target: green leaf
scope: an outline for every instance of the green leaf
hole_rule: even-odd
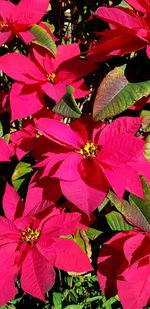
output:
[[[74,240],[87,255],[90,259],[91,257],[91,246],[88,238],[86,233],[83,229],[79,227],[76,233],[76,237],[75,235]]]
[[[142,129],[146,132],[150,132],[150,111],[148,110],[142,110],[141,114],[142,118]]]
[[[42,24],[46,25],[52,33],[55,31],[55,26],[52,24],[47,23],[49,22],[42,22]]]
[[[126,231],[131,230],[134,228],[131,226],[126,222],[121,214],[115,211],[111,211],[111,212],[106,215],[105,215],[107,222],[112,230],[115,231]]]
[[[135,83],[129,83],[125,76],[124,72],[125,70],[125,65],[120,67],[116,67],[115,69],[108,73],[101,83],[98,89],[94,104],[93,111],[93,117],[95,121],[102,120],[109,118],[122,112],[127,109],[144,96],[148,96],[150,92],[150,81],[141,82]]]
[[[118,307],[119,303],[119,299],[117,295],[116,296],[109,298],[105,303],[105,309],[113,309],[114,308],[121,309],[121,306]],[[117,303],[117,304],[114,303],[118,302]]]
[[[65,117],[76,118],[80,118],[81,114],[82,114],[81,111],[78,106],[73,95],[74,88],[70,86],[67,86],[67,91],[65,95],[62,98],[55,106],[52,110],[52,111]]]
[[[150,135],[148,135],[146,139],[146,142],[144,146],[144,154],[148,161],[150,161]]]
[[[124,199],[123,204],[122,204],[118,198],[113,192],[109,191],[109,192],[108,196],[110,200],[119,212],[125,217],[128,222],[144,231],[150,232],[150,225],[146,218],[139,208],[134,204],[130,204],[126,201]],[[132,229],[133,229],[133,227],[129,228]]]
[[[97,238],[97,237],[103,233],[104,232],[90,227],[89,227],[87,231],[86,232],[87,237],[91,240],[93,240]]]
[[[144,199],[142,199],[132,194],[130,194],[129,198],[130,204],[135,206],[138,207],[150,225],[150,187],[144,179],[142,179],[143,186],[144,192]]]
[[[119,6],[120,8],[120,6],[126,8],[130,8],[131,10],[131,6],[130,6],[123,0],[120,2],[122,3],[118,3],[120,4],[115,7]]]
[[[69,296],[72,302],[77,303],[78,301],[78,297],[76,293],[73,289],[70,289],[69,292]]]
[[[24,176],[29,173],[33,171],[32,167],[31,169],[31,165],[30,163],[22,162],[22,161],[18,163],[16,167],[12,176],[12,183],[16,191],[18,191],[22,183],[24,182],[25,178]]]
[[[85,304],[91,303],[102,299],[103,296],[101,295],[97,295],[99,296],[95,296],[90,298],[86,298],[85,300]]]
[[[81,247],[83,251],[86,252],[86,248],[84,240],[82,236],[82,232],[81,228],[78,228],[77,233],[76,231],[76,235],[74,239],[76,243],[80,246],[80,249]]]
[[[144,198],[146,202],[150,203],[150,186],[144,177],[140,178],[142,179],[142,184],[144,191]]]
[[[82,309],[83,307],[83,305],[79,305],[71,304],[73,305],[69,305],[63,308],[64,309]]]
[[[56,56],[56,45],[52,38],[45,29],[44,29],[40,26],[36,24],[34,25],[30,28],[30,30],[35,37],[35,39],[31,42],[33,43],[43,47],[49,51],[55,56]]]
[[[8,133],[4,135],[3,138],[5,139],[6,143],[9,143],[10,137],[10,133]]]
[[[109,200],[106,196],[104,200],[102,203],[98,208],[98,212],[101,212],[107,204],[108,204]]]
[[[62,309],[62,302],[63,294],[58,292],[53,292],[53,300],[54,308],[57,309]]]
[[[140,198],[134,195],[130,194],[129,199],[131,206],[138,207],[139,209],[142,213],[150,225],[150,202],[147,203],[147,202]]]
[[[17,297],[19,298],[15,298],[12,300],[8,302],[13,305],[17,305],[17,303],[19,303],[22,299],[22,297]],[[7,309],[9,309],[8,307]],[[1,307],[0,306],[0,308],[1,308]]]
[[[3,128],[1,120],[0,123],[0,137],[3,137]]]

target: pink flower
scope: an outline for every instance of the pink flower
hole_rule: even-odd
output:
[[[80,220],[80,215],[77,213],[62,213],[60,209],[54,208],[49,213],[48,215],[44,214],[44,207],[41,205],[36,207],[25,216],[21,215],[23,205],[17,193],[7,183],[5,194],[3,200],[3,206],[6,217],[0,217],[0,253],[1,257],[0,264],[0,269],[2,276],[0,282],[0,288],[2,292],[0,295],[0,305],[2,305],[14,297],[17,292],[15,285],[15,279],[18,277],[20,281],[22,289],[27,293],[44,301],[45,301],[45,292],[49,290],[53,285],[55,280],[55,272],[53,267],[57,267],[65,271],[82,272],[92,270],[92,267],[88,258],[86,255],[74,241],[60,236],[64,236],[70,234],[74,234]]]
[[[106,242],[102,250],[98,259],[98,278],[100,286],[106,297],[110,297],[115,295],[118,293],[119,297],[124,309],[140,309],[144,307],[149,304],[150,276],[150,234],[148,233],[133,231],[128,232],[123,232],[119,233]]]
[[[40,21],[43,16],[46,12],[49,2],[49,0],[22,0],[16,5],[9,1],[3,0],[1,0],[0,3],[0,46],[6,42],[7,41],[13,38],[14,35],[18,35],[24,42],[28,44],[30,42],[34,39],[34,35],[29,31],[32,25]]]
[[[139,14],[132,10],[127,8],[122,8],[121,6],[114,8],[99,7],[96,11],[94,15],[99,18],[103,19],[104,21],[109,22],[110,29],[100,33],[103,38],[96,46],[91,49],[89,53],[95,53],[95,60],[100,57],[99,61],[103,61],[105,59],[115,55],[122,55],[136,51],[146,47],[147,54],[150,59],[150,50],[149,46],[150,40],[150,21],[149,23],[150,6],[149,2],[137,0],[138,1],[131,0],[126,1],[136,9],[140,10],[143,14]]]
[[[56,120],[44,118],[37,121],[37,130],[47,137],[52,143],[50,141],[51,150],[44,154],[45,159],[37,164],[37,167],[46,167],[43,176],[55,177],[59,179],[62,192],[66,198],[86,213],[89,214],[101,204],[110,187],[114,190],[118,197],[122,199],[125,189],[143,198],[143,191],[139,175],[143,175],[150,181],[150,174],[149,169],[150,165],[143,155],[144,145],[144,141],[140,138],[134,136],[141,124],[141,118],[123,117],[114,121],[112,124],[106,125],[100,122],[96,123],[90,118],[77,120],[71,123],[70,127],[67,125]]]
[[[97,67],[92,60],[86,60],[80,59],[80,50],[78,43],[67,45],[58,45],[56,58],[42,48],[34,48],[30,54],[29,58],[17,53],[8,54],[0,57],[0,69],[16,81],[12,87],[10,95],[10,100],[12,116],[12,120],[14,120],[28,116],[42,109],[44,104],[43,99],[44,93],[55,101],[58,102],[66,92],[66,86],[71,85],[75,90],[74,94],[76,98],[84,97],[89,91],[84,83],[83,77],[87,74],[96,69]]]

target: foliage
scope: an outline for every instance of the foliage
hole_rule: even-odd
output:
[[[96,0],[50,0],[0,0],[0,185],[0,305],[2,309],[28,308],[63,309],[135,309],[150,308],[149,278],[150,264],[149,238],[150,234],[150,114],[149,110],[150,96],[150,4],[148,0]]]

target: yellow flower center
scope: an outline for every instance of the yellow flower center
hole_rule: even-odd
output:
[[[7,31],[9,27],[8,23],[1,21],[0,24],[0,31],[5,32],[3,31]]]
[[[55,83],[56,75],[53,71],[52,73],[48,74],[47,75],[47,80],[52,83]]]
[[[87,159],[88,160],[92,160],[92,158],[96,157],[96,156],[99,150],[97,145],[96,147],[93,143],[94,142],[88,142],[90,141],[86,142],[85,146],[78,151],[77,152],[81,154],[82,154],[83,158]]]
[[[39,131],[38,130],[35,137],[37,138],[40,138],[43,134]]]
[[[28,227],[23,231],[21,231],[21,242],[28,242],[26,243],[36,242],[38,239],[40,235],[40,231],[36,229],[32,229],[29,227]]]

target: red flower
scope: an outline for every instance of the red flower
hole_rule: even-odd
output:
[[[100,122],[96,123],[90,118],[84,120],[82,119],[72,122],[70,126],[53,119],[42,118],[37,121],[37,129],[50,140],[50,147],[52,148],[43,154],[45,159],[37,164],[37,167],[46,167],[42,176],[47,176],[54,177],[59,179],[62,192],[66,198],[86,213],[89,214],[101,204],[111,186],[119,198],[122,199],[125,189],[143,198],[143,191],[139,175],[143,175],[150,181],[149,168],[150,164],[144,157],[143,153],[144,149],[144,141],[140,138],[134,136],[140,126],[141,122],[141,118],[123,117],[114,121],[112,124],[106,125]]]
[[[13,85],[10,94],[10,101],[12,116],[12,120],[15,120],[19,118],[23,118],[37,112],[43,108],[43,97],[44,93],[57,102],[59,101],[66,92],[66,86],[71,85],[75,90],[74,94],[76,98],[84,97],[89,91],[84,83],[83,77],[97,68],[92,59],[90,60],[86,60],[80,59],[80,50],[78,43],[67,45],[58,45],[56,58],[42,48],[33,49],[29,58],[17,53],[8,54],[0,57],[0,69],[16,81]]]
[[[45,206],[39,205],[34,208],[25,216],[21,215],[23,204],[17,193],[7,183],[5,194],[3,200],[4,211],[7,218],[3,217],[0,217],[0,253],[1,257],[0,264],[0,270],[1,274],[0,287],[1,292],[0,297],[0,305],[2,305],[14,297],[17,291],[14,285],[16,277],[20,278],[21,288],[27,293],[42,300],[46,300],[44,294],[53,286],[55,279],[55,272],[53,267],[57,267],[65,271],[76,272],[86,272],[92,269],[89,259],[86,255],[74,241],[60,236],[64,236],[70,234],[74,234],[80,221],[80,215],[77,213],[63,213],[60,209],[52,208],[48,215],[43,213]]]
[[[124,309],[140,309],[144,307],[149,304],[150,292],[149,294],[150,286],[150,234],[148,233],[133,231],[128,232],[123,232],[119,233],[106,242],[102,250],[98,259],[98,277],[101,289],[105,293],[106,297],[114,296],[118,293],[119,297]]]
[[[149,1],[144,1],[136,0],[138,1],[129,0],[128,3],[132,5],[136,9],[140,10],[143,14],[139,14],[134,11],[127,8],[122,8],[121,6],[116,8],[112,8],[100,7],[97,10],[94,15],[97,17],[102,19],[109,23],[111,29],[100,33],[103,38],[98,44],[89,51],[89,53],[101,53],[96,56],[98,61],[98,56],[100,57],[99,60],[100,61],[115,55],[122,55],[136,51],[146,47],[147,54],[150,59],[150,49],[149,45],[150,41],[150,6]]]
[[[34,36],[29,30],[32,25],[40,21],[43,16],[46,12],[49,2],[49,0],[22,0],[17,4],[19,5],[14,5],[11,1],[1,0],[0,3],[0,46],[6,42],[7,41],[13,38],[14,35],[18,35],[25,43],[27,43],[31,42],[34,38]]]

